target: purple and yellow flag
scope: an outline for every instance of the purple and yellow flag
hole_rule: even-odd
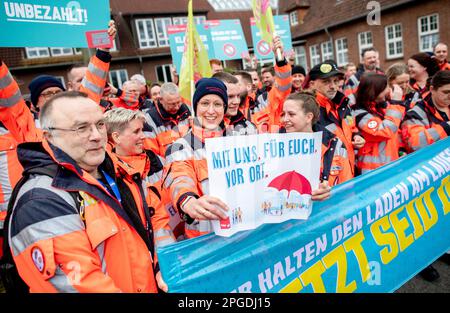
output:
[[[252,7],[256,26],[257,26],[261,33],[261,38],[267,42],[267,43],[272,44],[274,33],[275,35],[275,28],[273,15],[269,0],[252,0]]]
[[[185,36],[184,50],[181,65],[179,89],[180,87],[180,94],[186,104],[191,104],[195,84],[201,77],[212,77],[212,71],[209,62],[208,53],[197,31],[193,17],[192,0],[189,0],[188,9],[188,21]]]

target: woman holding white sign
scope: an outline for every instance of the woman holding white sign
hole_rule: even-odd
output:
[[[322,140],[321,183],[318,190],[313,191],[313,200],[323,200],[329,198],[330,194],[330,186],[336,185],[341,180],[343,181],[351,179],[351,170],[348,163],[343,160],[344,156],[339,154],[339,141],[336,136],[318,123],[320,110],[313,92],[302,91],[304,92],[289,95],[284,103],[281,115],[282,131],[286,131],[286,133],[303,132],[309,133],[321,131],[323,132]]]

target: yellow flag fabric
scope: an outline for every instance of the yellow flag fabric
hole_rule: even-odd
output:
[[[255,23],[261,33],[261,38],[270,44],[272,44],[273,38],[275,32],[275,28],[273,16],[272,11],[269,0],[252,0],[252,6],[254,17]]]
[[[195,83],[202,77],[212,77],[212,71],[209,62],[208,53],[197,31],[193,16],[192,0],[189,0],[188,7],[188,22],[185,35],[184,50],[181,66],[179,86],[180,90],[180,94],[184,102],[188,104],[191,104]]]

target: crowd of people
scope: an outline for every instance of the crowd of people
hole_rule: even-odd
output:
[[[211,221],[225,219],[229,208],[222,200],[210,195],[205,145],[206,138],[266,133],[322,132],[321,184],[312,193],[313,202],[331,198],[331,188],[449,136],[450,132],[450,66],[447,60],[447,45],[439,42],[433,53],[418,53],[409,58],[407,64],[397,63],[381,71],[377,49],[371,48],[362,51],[360,66],[350,63],[341,70],[332,59],[316,65],[309,71],[284,59],[276,61],[273,67],[225,72],[219,60],[210,60],[214,75],[197,81],[191,104],[183,102],[176,82],[149,84],[141,74],[134,75],[119,88],[106,82],[111,56],[108,49],[98,49],[88,65],[75,65],[68,70],[68,91],[54,76],[40,75],[30,83],[30,102],[24,101],[17,84],[0,57],[0,226],[3,230],[2,280],[10,290],[28,290],[32,292],[159,292],[168,290],[160,271],[156,248],[212,232]],[[440,276],[431,265],[420,273],[431,282]],[[280,39],[274,37],[273,49],[284,51]],[[108,32],[113,38],[116,32],[115,23],[110,23]],[[442,256],[449,264],[449,254]]]

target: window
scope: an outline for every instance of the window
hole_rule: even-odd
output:
[[[53,76],[59,81],[60,81],[64,88],[66,89],[65,81],[63,76]]]
[[[401,24],[393,24],[395,25],[390,25],[385,27],[386,48],[387,58],[390,59],[394,58],[403,57],[402,28]]]
[[[187,17],[174,17],[173,20],[173,25],[183,25],[187,24]]]
[[[27,58],[31,59],[36,58],[41,58],[48,57],[50,56],[49,49],[44,47],[35,47],[31,48],[25,48]]]
[[[294,12],[290,12],[289,15],[290,25],[293,26],[297,25],[299,24],[298,20],[298,16],[297,11],[292,11]]]
[[[25,48],[26,53],[26,57],[29,59],[39,58],[54,57],[73,55],[81,55],[82,53],[82,49],[80,48],[58,48],[38,47],[34,47],[28,48],[29,47]]]
[[[373,46],[372,32],[368,31],[369,32],[363,32],[358,34],[359,51],[359,55],[361,55],[363,50],[370,48],[374,47]]]
[[[151,19],[137,19],[136,22],[136,26],[140,48],[150,48],[157,47],[157,45],[154,27],[153,20]]]
[[[345,38],[340,38],[335,41],[336,51],[337,61],[337,65],[340,66],[345,66],[348,62],[348,48],[347,39]]]
[[[51,54],[53,56],[60,56],[73,55],[73,49],[71,48],[50,48]]]
[[[174,17],[172,18],[173,22],[173,25],[183,25],[187,24],[187,17]],[[194,16],[194,22],[197,24],[202,24],[205,20],[206,22],[206,17],[204,16]]]
[[[325,42],[321,43],[322,62],[326,60],[330,60],[334,59],[332,43],[331,41],[327,41],[329,42]]]
[[[158,40],[158,44],[160,47],[169,46],[169,39],[167,31],[167,26],[171,25],[172,23],[171,18],[156,18],[155,21],[156,31]]]
[[[117,88],[121,88],[123,83],[128,80],[128,74],[126,69],[121,69],[119,70],[111,70],[109,73],[109,77],[111,84]]]
[[[194,16],[194,22],[197,24],[202,24],[206,21],[206,17],[204,16]]]
[[[312,45],[314,46],[310,46],[310,61],[311,67],[313,67],[318,64],[320,63],[320,56],[319,45]]]
[[[420,52],[433,51],[434,46],[439,42],[439,25],[438,14],[435,14],[427,16],[421,17],[418,20],[419,47]]]
[[[116,52],[118,51],[117,46],[117,42],[116,44],[117,36],[113,41],[113,45],[110,49],[110,52]]]
[[[295,63],[296,65],[300,65],[304,67],[307,72],[308,67],[307,63],[307,59],[305,46],[296,46],[298,47],[294,47],[295,59]]]
[[[164,82],[170,82],[172,81],[171,70],[171,66],[170,64],[166,64],[164,65],[160,65],[155,67],[157,77],[157,81]]]

